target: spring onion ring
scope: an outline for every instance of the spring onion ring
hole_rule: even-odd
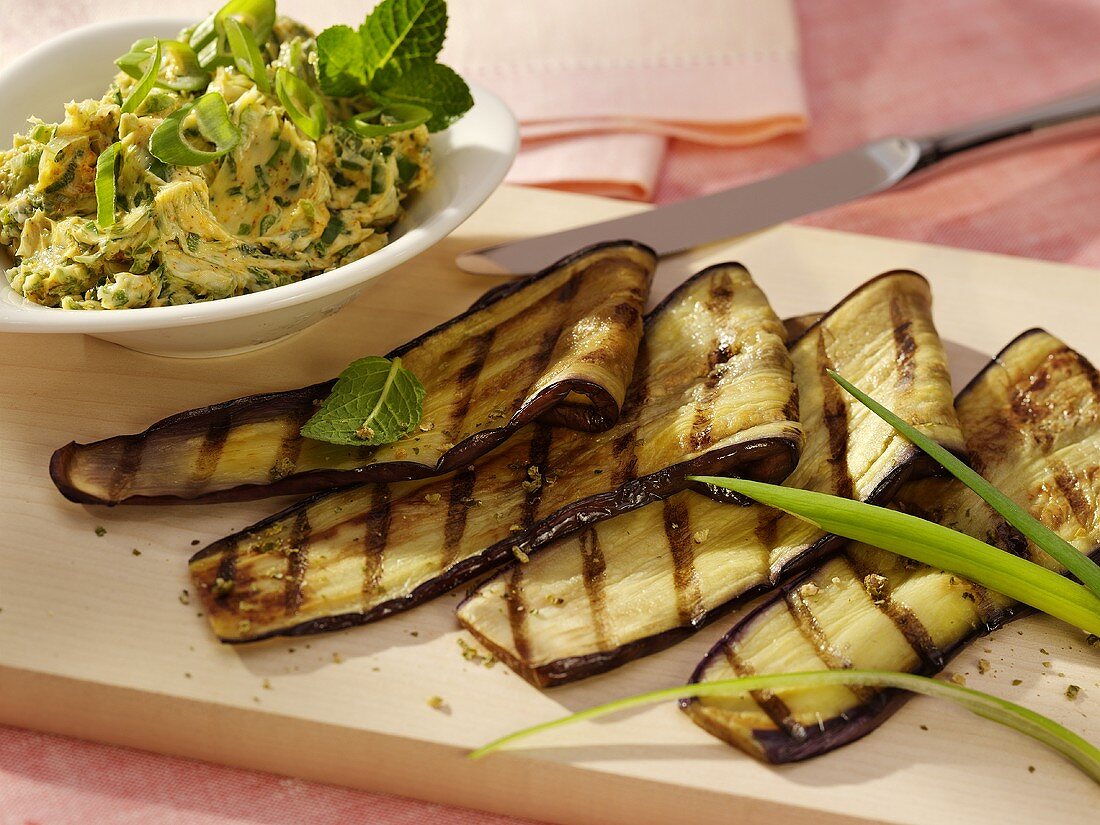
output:
[[[523,738],[575,722],[599,717],[630,708],[670,700],[686,700],[701,697],[736,697],[752,691],[812,689],[833,685],[899,689],[954,701],[970,712],[1023,733],[1059,753],[1095,782],[1100,784],[1100,749],[1051,719],[1012,702],[969,688],[917,675],[887,671],[839,669],[826,671],[757,675],[733,679],[704,682],[654,691],[620,699],[506,735],[471,752],[468,758],[479,759]]]
[[[226,154],[238,144],[241,138],[241,131],[230,119],[227,105],[222,95],[216,92],[210,92],[178,110],[163,121],[152,134],[150,140],[150,151],[157,159],[169,164],[180,166],[201,166]],[[194,113],[199,134],[215,146],[215,150],[211,151],[197,149],[188,142],[183,133],[183,123],[190,113]]]
[[[1016,529],[1079,579],[1094,594],[1100,598],[1100,565],[1049,529],[958,458],[904,421],[835,372],[830,370],[829,376],[862,404],[936,461],[979,496]]]
[[[115,223],[116,167],[121,146],[121,142],[115,142],[105,149],[97,158],[94,188],[97,208],[96,219],[96,224],[100,230],[107,229]]]
[[[276,71],[275,87],[278,98],[286,110],[289,117],[302,132],[315,141],[319,139],[327,126],[327,114],[322,100],[306,82],[282,66]]]
[[[154,40],[155,46],[151,61],[143,74],[121,105],[121,113],[133,113],[138,109],[148,96],[154,85],[160,70],[162,59],[162,48],[159,40]]]
[[[233,62],[226,39],[225,20],[232,18],[251,30],[258,46],[263,46],[270,37],[276,16],[274,0],[231,0],[194,27],[189,36],[189,45],[197,52],[200,64],[208,70],[221,65],[229,65]]]
[[[230,49],[237,69],[250,78],[261,92],[268,94],[271,89],[264,61],[258,44],[251,30],[242,25],[235,17],[227,17],[223,24]]]
[[[174,58],[180,73],[175,77],[168,79],[158,76],[155,85],[177,91],[198,91],[206,88],[210,80],[210,75],[202,68],[194,51],[188,44],[177,40],[160,40],[164,52]],[[156,38],[143,38],[132,44],[131,51],[114,61],[121,71],[136,79],[143,77],[146,64],[151,56],[150,50],[156,42]]]
[[[425,108],[411,104],[390,104],[383,108],[378,108],[358,114],[345,121],[342,125],[361,137],[375,137],[410,130],[428,121],[432,113]],[[386,123],[368,123],[377,116],[392,122]]]

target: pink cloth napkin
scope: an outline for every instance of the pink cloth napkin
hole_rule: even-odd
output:
[[[523,145],[509,181],[641,200],[651,198],[671,138],[707,145],[741,146],[805,129],[808,118],[799,67],[797,27],[790,0],[598,0],[557,0],[535,6],[512,0],[465,0],[451,4],[451,27],[443,58],[505,99],[521,122]]]

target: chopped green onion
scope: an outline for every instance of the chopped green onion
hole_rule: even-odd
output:
[[[150,138],[150,152],[158,159],[166,163],[181,166],[202,166],[228,153],[239,143],[241,136],[239,128],[231,122],[224,98],[216,91],[204,95],[173,113],[158,126]],[[214,151],[200,150],[189,144],[183,134],[183,121],[193,112],[199,134],[215,146]]]
[[[1086,554],[1082,553],[1032,516],[1028,512],[946,449],[913,427],[833,371],[829,370],[830,377],[878,416],[940,464],[979,496],[1021,533],[1078,578],[1092,593],[1100,597],[1100,567]]]
[[[327,114],[322,100],[306,82],[283,67],[277,70],[275,84],[276,92],[288,115],[298,128],[313,140],[318,140],[327,126]]]
[[[852,686],[899,689],[953,701],[974,714],[1009,727],[1034,739],[1059,753],[1095,782],[1100,783],[1100,750],[1076,734],[1050,719],[1015,703],[969,688],[917,675],[887,671],[839,669],[824,671],[757,675],[725,680],[718,680],[668,688],[620,699],[515,732],[495,740],[471,752],[470,759],[479,759],[510,744],[535,734],[576,722],[600,717],[634,707],[666,701],[706,697],[737,697],[753,691],[812,689],[830,686]]]
[[[746,480],[711,477],[691,477],[692,480],[734,491],[766,505],[780,509],[828,532],[877,547],[961,576],[1093,634],[1100,635],[1100,599],[1080,585],[1042,566],[986,544],[968,535],[906,513],[822,493]]]
[[[263,57],[255,38],[250,29],[245,28],[235,17],[227,17],[223,24],[236,67],[254,82],[259,90],[265,94],[270,92],[270,85]]]
[[[152,59],[142,76],[135,85],[128,96],[122,101],[121,108],[122,113],[131,113],[136,111],[148,96],[156,81],[160,69],[162,58],[162,51],[160,41],[156,40]]]
[[[422,107],[410,104],[391,104],[383,108],[378,108],[358,114],[345,121],[342,125],[359,136],[366,137],[382,136],[398,132],[408,131],[428,121],[432,115],[430,111]],[[376,116],[389,121],[385,123],[370,123]]]
[[[97,158],[95,180],[94,186],[97,208],[96,224],[100,230],[107,229],[115,223],[116,166],[121,146],[121,142],[115,142],[105,149]]]
[[[198,54],[200,63],[205,69],[232,63],[226,38],[225,20],[232,18],[251,31],[258,46],[263,46],[271,36],[275,18],[275,0],[231,0],[191,29],[188,40],[189,44]]]
[[[195,52],[188,44],[175,40],[160,40],[164,52],[172,56],[177,64],[178,75],[168,80],[157,76],[156,85],[178,91],[198,91],[207,87],[211,77],[202,67]],[[121,71],[136,79],[143,78],[146,64],[152,55],[149,50],[157,42],[155,38],[143,38],[132,44],[131,51],[114,61]]]

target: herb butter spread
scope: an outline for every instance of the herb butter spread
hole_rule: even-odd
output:
[[[17,264],[6,273],[11,287],[37,304],[68,309],[117,309],[184,304],[250,293],[298,281],[370,254],[387,243],[387,231],[400,216],[405,198],[432,182],[427,117],[409,120],[410,106],[393,105],[398,115],[387,114],[384,98],[365,85],[331,95],[322,76],[326,58],[311,31],[290,19],[270,17],[265,32],[244,31],[262,59],[259,67],[229,55],[221,19],[233,3],[211,17],[213,46],[200,50],[194,38],[201,26],[182,32],[179,41],[138,41],[129,56],[140,71],[120,71],[103,97],[67,104],[63,121],[51,125],[32,117],[28,133],[16,136],[12,148],[0,154],[0,242],[13,252]],[[223,99],[221,129],[238,138],[226,152],[204,127],[198,101],[214,92]],[[192,164],[164,161],[153,133],[180,110],[169,131]],[[97,160],[117,142],[117,166],[113,154]]]

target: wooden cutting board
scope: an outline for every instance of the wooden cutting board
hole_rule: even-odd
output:
[[[46,471],[50,452],[70,439],[85,441],[140,429],[166,414],[248,393],[295,387],[331,376],[356,356],[383,352],[463,309],[493,281],[460,273],[451,261],[464,248],[625,214],[637,205],[506,187],[447,241],[370,285],[341,313],[286,341],[253,354],[205,361],[181,361],[142,355],[82,336],[0,335],[0,722],[311,779],[567,823],[770,822],[1092,822],[1100,800],[1100,790],[1051,753],[1023,737],[934,700],[914,699],[876,733],[824,759],[776,769],[763,766],[703,733],[669,704],[545,735],[526,749],[471,764],[466,750],[513,729],[635,692],[681,683],[732,618],[665,652],[576,685],[541,694],[502,666],[488,669],[462,658],[452,610],[459,593],[374,625],[307,639],[231,648],[217,644],[187,591],[186,560],[193,549],[283,507],[287,500],[207,506],[94,508],[69,504],[54,490]],[[916,268],[933,283],[936,321],[949,347],[956,384],[964,382],[985,360],[1024,328],[1042,325],[1100,361],[1100,271],[793,226],[784,227],[661,262],[654,299],[703,265],[732,258],[747,264],[781,315],[826,308],[868,277],[892,268]],[[1100,742],[1100,647],[1089,647],[1080,632],[1034,616],[1012,624],[965,651],[951,665],[975,687],[1015,699]],[[1082,687],[1074,702],[1064,696],[1070,683]],[[445,698],[443,711],[427,705],[433,694]],[[993,665],[979,676],[979,657]]]

